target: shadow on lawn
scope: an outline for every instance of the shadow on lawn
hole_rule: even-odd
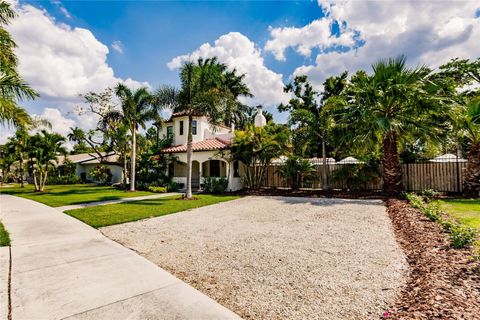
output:
[[[325,207],[338,205],[345,204],[354,204],[364,206],[376,205],[380,205],[384,202],[381,200],[377,200],[367,199],[363,200],[357,199],[351,199],[329,198],[317,198],[297,197],[275,196],[274,199],[281,201],[288,204],[302,204],[307,203],[316,206],[321,206]]]

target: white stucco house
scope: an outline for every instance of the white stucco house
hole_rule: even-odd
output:
[[[65,158],[64,156],[57,156],[57,167],[62,167],[66,158],[70,161],[75,164],[75,174],[84,180],[96,182],[90,175],[89,173],[92,169],[101,164],[109,168],[112,174],[112,184],[117,183],[121,183],[123,180],[123,172],[122,167],[119,161],[119,155],[114,153],[107,153],[103,152],[101,153],[104,158],[104,162],[102,163],[98,154],[94,152],[90,153],[86,153],[73,155],[69,155]]]
[[[193,116],[192,135],[193,135],[192,178],[192,189],[201,189],[205,178],[208,177],[224,177],[228,179],[227,191],[234,191],[242,189],[242,177],[244,174],[244,169],[243,165],[237,161],[232,161],[231,156],[231,143],[234,136],[233,129],[225,126],[215,126],[211,125],[207,117],[200,115]],[[186,186],[187,166],[187,140],[188,118],[184,113],[174,113],[169,120],[163,123],[161,135],[165,138],[170,137],[173,139],[172,146],[161,150],[161,153],[175,155],[178,161],[169,165],[168,174],[181,188]],[[262,126],[266,124],[266,120],[262,112],[261,108],[259,108],[255,120],[255,125]]]

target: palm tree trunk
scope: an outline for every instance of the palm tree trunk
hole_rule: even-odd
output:
[[[328,179],[328,174],[326,150],[325,140],[323,138],[322,141],[322,166],[323,164],[322,172],[323,184],[322,189],[325,190],[329,190]]]
[[[20,174],[21,184],[21,188],[24,188],[24,163],[23,156],[20,160]]]
[[[128,171],[127,164],[127,155],[126,148],[124,148],[123,153],[123,183],[125,188],[126,188],[127,180]]]
[[[188,124],[187,145],[187,173],[186,198],[188,199],[192,198],[192,188],[191,184],[192,180],[192,152],[193,154],[192,146],[192,142],[193,138],[191,130],[192,128],[192,116],[190,115],[188,119]]]
[[[42,192],[44,191],[46,183],[48,172],[48,166],[45,171],[45,174],[42,181],[41,180],[40,191]]]
[[[136,125],[135,122],[132,126],[131,130],[132,134],[132,142],[131,159],[131,163],[130,182],[130,191],[135,191],[135,172],[136,158]]]
[[[395,132],[389,132],[384,136],[382,144],[383,158],[383,181],[384,185],[383,188],[385,192],[390,193],[397,193],[401,192],[403,188],[402,183],[402,176],[398,153],[397,144],[397,136]]]
[[[37,171],[35,168],[33,171],[33,177],[34,181],[35,191],[39,191],[39,189],[37,179]]]
[[[464,189],[464,194],[468,197],[478,197],[480,192],[480,142],[476,142],[478,143],[473,143],[467,157],[468,162],[467,163],[467,167],[465,172]]]

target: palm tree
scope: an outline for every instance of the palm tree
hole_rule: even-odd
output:
[[[442,130],[443,116],[446,112],[442,98],[442,88],[430,80],[431,70],[424,66],[411,69],[406,67],[406,56],[398,56],[400,57],[381,60],[373,65],[373,75],[368,75],[362,71],[357,72],[351,79],[344,98],[332,97],[331,103],[343,103],[336,122],[343,126],[345,138],[352,144],[359,144],[373,147],[380,142],[381,146],[382,156],[384,190],[389,193],[397,193],[403,189],[402,180],[402,174],[399,159],[398,146],[401,141],[408,140],[413,134],[427,138],[435,138]]]
[[[480,97],[477,98],[473,99],[467,104],[465,112],[463,114],[460,124],[463,129],[464,135],[470,144],[470,149],[467,158],[467,167],[465,172],[464,187],[465,196],[478,197],[480,190]]]
[[[0,123],[5,124],[12,124],[18,127],[24,126],[32,124],[32,119],[25,110],[16,103],[26,99],[33,99],[39,96],[19,75],[16,69],[18,61],[14,52],[16,45],[8,32],[3,28],[16,16],[15,12],[7,2],[0,0]]]
[[[51,166],[55,166],[55,162],[57,161],[57,156],[61,154],[66,155],[67,151],[63,146],[65,139],[64,137],[56,133],[50,133],[43,129],[41,132],[36,134],[29,139],[29,150],[28,152],[33,169],[33,175],[34,179],[35,191],[39,192],[43,192],[44,190],[48,174],[48,170]]]
[[[131,146],[130,191],[135,191],[136,143],[136,134],[139,126],[145,129],[145,123],[149,120],[155,119],[156,111],[152,106],[154,102],[153,96],[147,88],[143,87],[133,91],[123,84],[119,83],[115,89],[115,93],[119,99],[121,104],[121,111],[112,111],[105,117],[110,118],[116,117],[121,120],[129,129],[131,134]]]
[[[192,178],[192,143],[193,139],[192,132],[192,124],[194,115],[200,114],[209,118],[210,123],[214,126],[224,122],[228,114],[232,114],[238,104],[237,98],[240,96],[251,96],[249,90],[243,83],[243,76],[239,76],[235,75],[235,70],[229,72],[226,66],[218,62],[216,58],[200,59],[196,62],[186,62],[182,67],[180,73],[181,87],[178,93],[173,89],[163,90],[158,95],[158,101],[175,101],[170,105],[174,106],[174,112],[183,112],[188,118],[187,147],[187,186],[186,198],[191,200],[192,196],[191,180]]]
[[[28,151],[30,147],[29,144],[29,137],[28,132],[23,128],[19,128],[15,133],[14,137],[12,137],[6,145],[9,153],[12,154],[15,160],[19,162],[19,168],[21,187],[22,188],[24,187],[25,173],[24,174],[25,165],[25,161],[28,157]]]

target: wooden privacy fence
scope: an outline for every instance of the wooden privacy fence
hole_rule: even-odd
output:
[[[429,162],[427,163],[415,163],[401,164],[403,176],[403,186],[406,191],[422,191],[426,189],[431,189],[441,192],[463,192],[464,173],[466,166],[466,162],[443,162],[439,163]],[[354,189],[366,191],[377,191],[382,190],[383,185],[382,178],[382,168],[380,165],[378,169],[366,174],[367,179],[360,181],[353,174],[338,176],[338,169],[347,172],[355,168],[356,164],[327,164],[327,178],[328,184],[331,189]],[[290,186],[287,180],[280,175],[279,172],[283,165],[269,165],[266,171],[265,177],[262,183],[262,187],[277,188],[289,188]],[[309,183],[304,183],[302,188],[315,189],[321,189],[323,185],[323,165],[319,164],[313,164],[315,170],[313,177]],[[344,166],[350,166],[346,169]]]

